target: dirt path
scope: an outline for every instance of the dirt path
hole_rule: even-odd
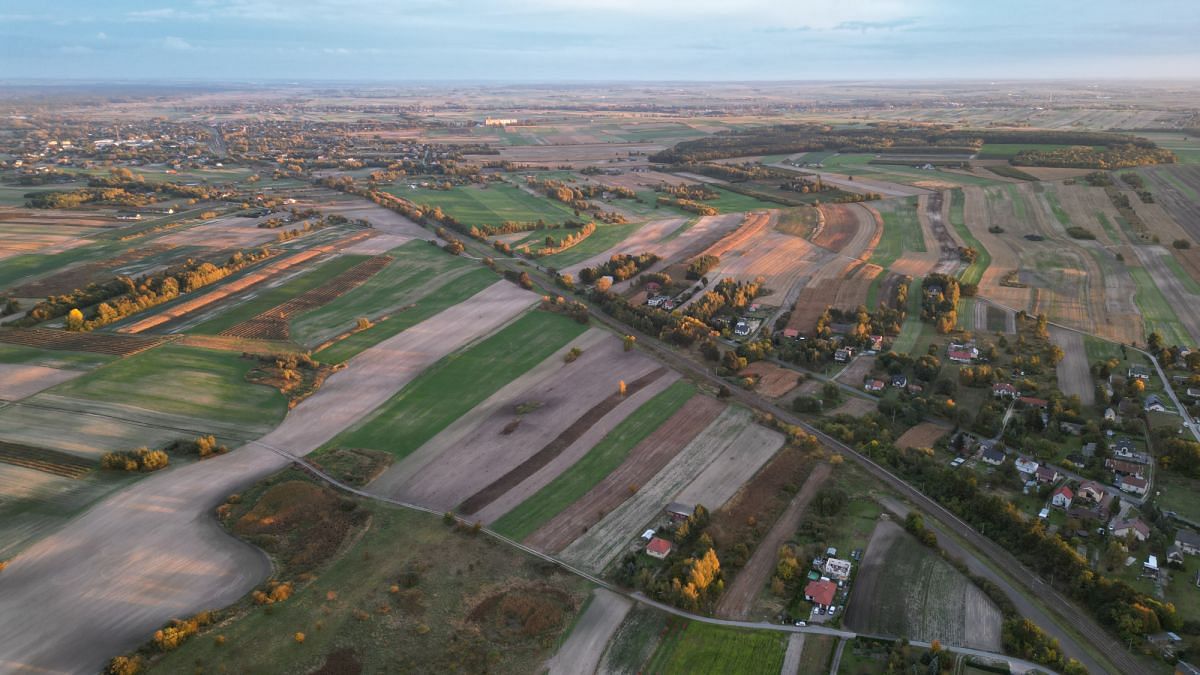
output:
[[[270,564],[259,550],[225,534],[209,514],[225,497],[286,466],[287,460],[260,445],[247,445],[229,454],[149,477],[104,501],[12,560],[0,579],[0,670],[96,672],[109,657],[140,645],[169,619],[233,603],[269,574]],[[303,456],[386,400],[428,366],[471,341],[502,326],[538,299],[508,282],[498,282],[477,295],[359,354],[346,368],[330,377],[320,391],[296,407],[278,428],[261,441]]]
[[[600,521],[603,516],[632,496],[638,487],[653,477],[711,423],[715,420],[724,408],[724,404],[709,396],[697,395],[692,398],[662,425],[632,449],[622,464],[585,494],[524,540],[526,545],[545,551],[557,553],[581,534]]]
[[[799,671],[805,642],[805,633],[792,633],[789,638],[784,660],[780,671],[780,675],[799,675]]]
[[[550,675],[580,675],[594,673],[599,665],[608,643],[634,604],[631,600],[602,588],[597,588],[593,593],[592,600],[583,614],[577,621],[569,636],[562,644],[555,655],[546,664]]]
[[[776,566],[778,548],[796,532],[808,506],[832,471],[832,464],[821,463],[816,465],[797,494],[756,547],[750,559],[725,590],[715,610],[717,616],[730,619],[747,619],[755,601]]]
[[[1056,367],[1059,388],[1068,395],[1077,395],[1085,407],[1095,403],[1095,387],[1088,363],[1083,337],[1080,333],[1052,326],[1049,330],[1051,341],[1063,349],[1064,357]]]

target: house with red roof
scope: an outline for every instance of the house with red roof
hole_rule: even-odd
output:
[[[671,552],[673,548],[673,544],[668,540],[658,537],[653,537],[646,547],[646,553],[650,556],[661,560],[666,558]]]
[[[826,579],[810,581],[805,588],[805,599],[821,607],[827,607],[833,604],[837,589],[837,585],[833,581]]]
[[[1048,407],[1049,402],[1047,400],[1039,398],[1026,396],[1022,396],[1017,399],[1019,403],[1031,407],[1044,409],[1044,408]]]
[[[1051,500],[1052,505],[1059,508],[1065,509],[1069,509],[1074,498],[1074,494],[1069,486],[1064,485],[1056,489],[1052,495]]]
[[[1020,396],[1020,391],[1013,384],[1006,382],[998,382],[993,385],[992,389],[994,398],[1005,398],[1012,399]]]
[[[1148,488],[1148,481],[1142,478],[1130,475],[1120,476],[1118,488],[1124,492],[1140,495],[1145,495]]]

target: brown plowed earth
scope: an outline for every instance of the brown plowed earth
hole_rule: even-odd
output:
[[[799,374],[794,371],[787,369],[766,361],[757,361],[741,371],[741,375],[756,376],[758,379],[754,389],[763,395],[773,398],[778,398],[784,396],[799,385]]]
[[[162,337],[140,336],[119,334],[69,331],[45,328],[25,328],[21,329],[0,329],[0,342],[53,350],[76,351],[121,356],[132,355],[158,345],[166,340]]]
[[[632,494],[631,487],[640,486],[650,479],[710,424],[724,409],[724,404],[708,396],[696,395],[686,403],[661,426],[635,446],[621,465],[579,499],[527,537],[522,543],[541,550],[557,554],[588,528],[601,520],[603,515],[624,502]]]
[[[95,467],[93,462],[72,454],[49,449],[4,441],[0,441],[0,463],[23,467],[62,477],[77,479],[81,478]]]
[[[802,487],[756,548],[750,559],[725,590],[715,610],[715,615],[729,619],[747,619],[755,601],[776,566],[778,548],[796,532],[808,506],[832,471],[832,466],[824,462],[814,467]]]
[[[895,442],[896,447],[901,449],[918,448],[930,448],[939,439],[950,431],[946,426],[929,422],[922,422],[906,430]]]
[[[290,338],[290,319],[295,316],[323,306],[364,283],[394,260],[388,256],[375,256],[348,269],[322,285],[307,291],[256,316],[221,331],[218,335],[248,338],[286,340]]]
[[[458,511],[465,514],[474,514],[511,489],[515,487],[552,461],[577,440],[590,428],[618,406],[621,402],[662,377],[668,372],[665,368],[658,368],[627,385],[625,395],[616,392],[595,405],[540,450],[528,459],[462,502]]]

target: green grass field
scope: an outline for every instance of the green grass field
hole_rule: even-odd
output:
[[[731,213],[758,210],[784,208],[783,204],[760,199],[735,192],[710,184],[709,188],[713,189],[721,195],[718,199],[704,201],[705,204],[717,207],[723,213]],[[796,199],[802,198],[798,193]]]
[[[394,259],[385,267],[362,284],[337,298],[333,302],[296,317],[291,322],[293,339],[310,346],[319,341],[352,328],[360,317],[376,318],[382,314],[397,310],[430,293],[435,292],[445,283],[452,283],[458,277],[479,269],[479,264],[461,256],[454,256],[436,249],[423,241],[413,241],[388,252]]]
[[[100,367],[77,379],[52,388],[49,392],[58,395],[133,406],[153,411],[258,426],[266,421],[272,424],[282,419],[287,409],[286,398],[274,388],[247,382],[245,376],[256,364],[237,353],[185,347],[168,344]]]
[[[328,443],[327,447],[347,447],[373,449],[392,453],[398,460],[406,456],[505,385],[543,360],[583,332],[585,327],[561,315],[537,311],[527,314],[482,342],[443,359],[425,371],[401,391],[357,424]]]
[[[962,190],[953,190],[951,194],[951,201],[949,211],[949,222],[956,232],[963,240],[967,246],[975,248],[978,253],[976,260],[964,269],[959,278],[961,282],[966,283],[978,284],[981,280],[984,273],[991,263],[991,255],[969,229],[966,224],[964,214],[965,198]]]
[[[334,363],[345,361],[364,350],[381,342],[467,299],[498,281],[494,272],[482,267],[453,278],[452,282],[442,286],[415,300],[412,304],[384,321],[375,323],[371,328],[355,333],[315,353],[316,357],[323,362]]]
[[[562,252],[539,259],[540,264],[554,268],[562,268],[580,262],[605,251],[615,246],[628,237],[641,227],[641,223],[631,223],[616,225],[605,225],[597,223],[596,231],[590,236],[574,246]]]
[[[893,340],[892,350],[901,353],[911,353],[925,325],[920,319],[922,277],[915,277],[909,285],[907,314],[905,320],[901,326],[900,334]]]
[[[1093,363],[1100,360],[1108,360],[1112,358],[1121,359],[1120,345],[1088,335],[1084,335],[1084,341],[1085,349],[1089,364]]]
[[[0,266],[0,290],[24,280],[60,271],[64,268],[73,264],[102,258],[107,255],[114,255],[123,248],[114,243],[105,241],[77,247],[57,253],[49,254],[26,254],[6,258]]]
[[[460,222],[471,225],[499,225],[505,221],[532,222],[540,219],[554,223],[576,218],[573,209],[563,203],[531,194],[517,186],[505,183],[491,183],[487,187],[467,186],[455,187],[449,190],[412,189],[400,184],[385,189],[392,194],[422,204],[437,205]]]
[[[1163,262],[1179,280],[1189,293],[1200,296],[1200,284],[1184,271],[1178,260],[1174,255],[1169,254],[1162,257]]]
[[[778,673],[782,665],[786,647],[786,635],[778,632],[733,629],[696,622],[672,621],[668,634],[660,644],[643,672],[674,675]]]
[[[213,317],[193,327],[189,332],[214,335],[239,323],[245,321],[298,295],[321,285],[350,268],[366,260],[369,256],[343,255],[324,262],[297,276],[279,285],[259,293],[254,297],[238,303],[225,303],[225,310]]]
[[[1043,196],[1049,205],[1056,219],[1065,227],[1070,226],[1071,222],[1070,216],[1061,205],[1058,199],[1057,194],[1050,189],[1043,191]]]
[[[1179,320],[1169,302],[1155,284],[1149,273],[1142,267],[1127,267],[1128,271],[1134,280],[1137,288],[1134,299],[1142,314],[1146,332],[1158,332],[1167,344],[1182,345],[1192,344],[1192,339],[1186,329]]]
[[[1177,156],[1181,164],[1200,164],[1200,137],[1192,135],[1187,135],[1180,132],[1164,133],[1139,132],[1138,136],[1143,136],[1160,147],[1170,150]]]
[[[879,203],[879,210],[884,222],[883,233],[868,262],[875,264],[887,269],[906,251],[921,252],[927,251],[916,209],[917,198],[906,198],[895,202]],[[873,280],[868,290],[867,307],[876,307],[878,303],[878,290],[885,275],[881,274]]]
[[[569,469],[494,523],[492,529],[518,541],[524,538],[582,496],[620,465],[636,445],[648,436],[681,407],[697,392],[694,384],[680,380],[657,395],[620,423],[581,459]]]
[[[870,164],[876,157],[872,154],[837,154],[822,159],[823,170],[875,180],[911,185],[935,180],[958,185],[973,185],[982,186],[995,185],[1003,181],[988,178],[938,170],[924,170],[900,164]]]
[[[91,353],[41,349],[20,345],[0,343],[0,363],[30,365],[37,365],[55,368],[72,369],[88,369],[116,360],[115,356]]]

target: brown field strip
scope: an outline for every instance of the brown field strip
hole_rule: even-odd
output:
[[[509,490],[515,487],[552,461],[577,440],[589,429],[617,407],[627,398],[664,376],[668,371],[664,368],[659,368],[627,384],[625,395],[614,393],[595,405],[540,450],[513,469],[463,501],[457,511],[468,515],[476,513]]]
[[[998,222],[997,216],[989,207],[988,199],[983,189],[976,187],[964,187],[964,217],[966,225],[992,257],[992,264],[985,270],[979,285],[980,295],[1017,310],[1030,309],[1031,289],[1005,286],[1000,283],[1009,273],[1019,270],[1021,265],[1017,250],[1008,242],[1009,234],[1004,237],[988,230],[993,225],[1006,226],[1007,223]],[[1007,214],[1009,218],[1015,218],[1009,208]]]
[[[211,291],[188,299],[173,305],[168,309],[119,329],[123,333],[140,333],[175,320],[201,308],[222,300],[275,276],[290,268],[312,259],[320,255],[334,251],[371,236],[370,232],[359,232],[332,243],[308,249],[287,257],[273,261],[233,281]]]
[[[919,448],[930,448],[937,440],[946,435],[949,431],[948,427],[929,422],[922,422],[906,430],[895,442],[896,447],[900,449]]]
[[[109,333],[77,332],[45,328],[25,328],[21,329],[0,329],[0,342],[53,350],[74,351],[123,356],[135,354],[158,345],[168,339],[163,337],[126,335]]]
[[[224,336],[271,340],[286,340],[290,338],[290,318],[323,306],[364,283],[394,260],[387,256],[377,256],[368,259],[350,268],[323,284],[267,310],[252,318],[221,331],[219,335]]]
[[[0,463],[17,466],[71,479],[79,479],[96,467],[94,463],[78,456],[63,452],[0,440]]]
[[[760,393],[771,398],[778,398],[786,395],[799,384],[799,373],[765,361],[757,361],[742,370],[740,374],[746,376],[753,376],[758,378],[754,388]]]
[[[557,554],[587,529],[601,520],[603,516],[629,498],[639,487],[656,474],[714,420],[726,406],[719,401],[705,395],[695,395],[662,425],[632,449],[622,464],[579,499],[527,537],[522,543],[541,550]]]

